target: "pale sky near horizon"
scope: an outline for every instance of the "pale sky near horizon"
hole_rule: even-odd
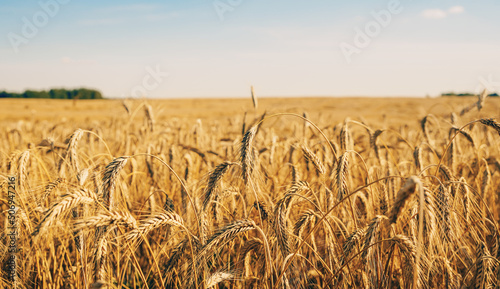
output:
[[[19,92],[29,89],[72,88],[84,87],[98,89],[107,97],[139,96],[175,98],[190,97],[244,97],[250,95],[250,85],[254,86],[257,96],[436,96],[443,92],[475,92],[483,86],[500,93],[500,1],[418,0],[313,1],[213,0],[149,1],[1,0],[0,5],[0,90]]]

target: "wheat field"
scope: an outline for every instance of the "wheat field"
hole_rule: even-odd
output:
[[[0,100],[0,134],[1,239],[2,275],[0,287],[34,288],[500,288],[500,205],[498,195],[500,180],[500,125],[496,120],[500,111],[500,99],[479,96],[475,98],[401,99],[335,98],[189,100],[103,100],[87,101],[25,100]]]

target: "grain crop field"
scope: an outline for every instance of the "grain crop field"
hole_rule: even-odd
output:
[[[114,100],[72,101],[13,99],[0,100],[0,134],[1,242],[2,271],[0,287],[35,288],[495,288],[500,286],[500,199],[500,124],[495,120],[500,115],[500,98],[475,97],[419,99],[415,98],[320,98],[258,99],[253,105],[251,99],[177,100]]]

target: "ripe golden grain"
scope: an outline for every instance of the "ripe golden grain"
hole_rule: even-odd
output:
[[[429,107],[419,110],[411,106],[405,122],[395,121],[389,113],[385,121],[372,121],[379,111],[360,111],[362,121],[356,121],[357,113],[350,116],[321,113],[303,103],[283,114],[266,99],[260,99],[260,108],[270,109],[268,114],[245,113],[235,114],[208,112],[193,119],[161,113],[155,101],[142,102],[130,100],[121,108],[118,101],[112,118],[92,118],[88,121],[26,120],[22,122],[1,124],[0,187],[5,193],[2,203],[5,237],[9,232],[8,176],[16,176],[17,183],[16,223],[18,227],[17,251],[4,254],[9,258],[15,257],[18,287],[83,288],[111,286],[120,288],[276,288],[283,286],[302,288],[443,288],[484,288],[499,285],[500,205],[496,191],[499,186],[500,151],[498,147],[500,124],[492,118],[500,106],[496,98],[486,98],[484,93],[475,100],[463,99],[443,111]],[[254,107],[245,99],[245,110],[258,110],[257,99],[252,91]],[[0,278],[0,288],[10,286],[9,280]],[[64,146],[62,137],[70,135]]]

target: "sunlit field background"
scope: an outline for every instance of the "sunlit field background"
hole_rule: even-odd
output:
[[[498,194],[500,179],[499,124],[493,119],[499,115],[500,103],[498,98],[462,97],[433,98],[280,98],[177,100],[0,100],[0,168],[3,272],[1,286],[10,286],[8,261],[15,258],[16,286],[23,288],[171,288],[490,288],[500,281],[498,221],[500,217]],[[17,253],[9,252],[9,184],[8,177],[15,177]]]
[[[302,289],[333,288],[500,288],[500,69],[500,40],[498,36],[500,1],[371,0],[343,1],[188,0],[182,1],[146,0],[141,1],[1,0],[0,13],[0,288],[228,288]]]

